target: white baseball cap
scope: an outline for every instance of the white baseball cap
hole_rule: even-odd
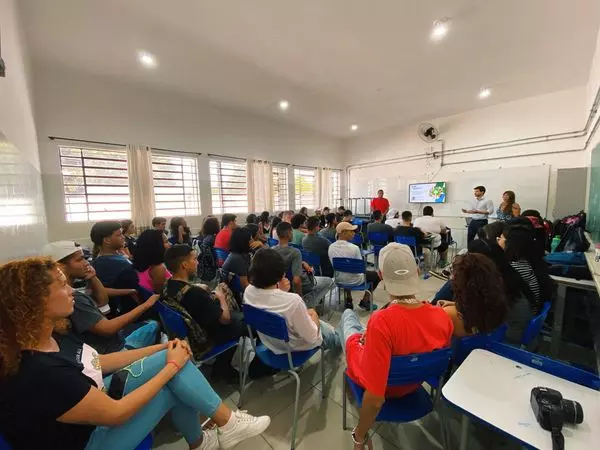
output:
[[[55,241],[44,246],[41,251],[41,256],[47,256],[52,257],[55,261],[59,261],[81,250],[81,248],[72,241]]]
[[[413,254],[409,246],[397,243],[390,243],[381,250],[379,256],[379,269],[381,272],[385,289],[388,293],[394,296],[407,296],[416,295],[419,291],[419,277],[418,268]]]

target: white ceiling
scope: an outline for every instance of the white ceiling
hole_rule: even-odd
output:
[[[488,105],[586,84],[600,23],[600,0],[172,0],[18,0],[33,62],[49,62],[207,99],[215,102],[283,119],[338,137],[350,136],[349,124],[359,123],[360,133],[428,118],[452,114]],[[451,16],[453,25],[446,39],[434,43],[429,37],[433,20]],[[154,72],[141,68],[135,56],[140,48],[156,55],[160,65]],[[482,86],[493,88],[493,96],[483,101],[476,96]],[[281,97],[290,101],[290,109],[283,115],[275,106]]]

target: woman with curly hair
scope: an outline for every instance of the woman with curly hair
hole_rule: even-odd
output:
[[[66,319],[73,311],[72,289],[64,275],[50,258],[31,258],[0,265],[0,418],[0,432],[14,448],[78,449],[135,448],[168,412],[191,448],[209,449],[230,448],[240,442],[265,430],[270,422],[269,417],[254,417],[240,411],[232,411],[224,404],[198,369],[190,361],[190,350],[186,342],[177,340],[140,349],[101,355],[66,330]],[[202,430],[198,413],[211,417],[218,428]]]
[[[142,232],[133,251],[133,264],[139,275],[139,285],[150,292],[161,293],[166,281],[172,276],[165,266],[165,251],[163,241],[163,233],[159,230],[149,229]]]

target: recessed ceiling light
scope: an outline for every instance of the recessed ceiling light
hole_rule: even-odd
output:
[[[479,95],[478,93],[479,98],[483,99],[488,98],[491,94],[491,90],[488,88],[484,88],[480,90]]]
[[[448,33],[451,20],[448,18],[444,18],[439,20],[434,21],[432,30],[431,35],[432,40],[440,40],[444,38]]]
[[[280,110],[285,111],[289,108],[289,102],[286,100],[281,100],[278,105]]]
[[[144,51],[140,51],[139,53],[138,51],[138,58],[140,63],[144,66],[148,68],[154,68],[157,66],[157,62],[155,56],[148,52]]]
[[[352,124],[350,128],[352,132],[353,131],[357,131],[359,127],[357,124]]]

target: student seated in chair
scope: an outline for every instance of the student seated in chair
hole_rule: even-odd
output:
[[[102,354],[120,351],[124,348],[130,349],[146,347],[157,342],[159,325],[157,321],[149,321],[145,323],[135,323],[143,314],[150,310],[159,297],[154,296],[125,314],[108,320],[101,312],[99,308],[108,304],[108,296],[102,283],[97,277],[94,268],[85,260],[82,250],[71,241],[59,241],[48,244],[42,249],[41,254],[50,257],[60,265],[69,285],[73,286],[76,279],[83,279],[87,281],[87,290],[73,289],[74,309],[69,319],[73,331],[86,343]]]
[[[29,258],[0,266],[0,315],[3,321],[0,330],[0,432],[14,449],[133,449],[153,430],[158,422],[169,412],[176,427],[186,440],[190,448],[205,450],[228,449],[249,438],[263,432],[270,424],[269,416],[255,417],[241,411],[233,411],[223,403],[202,374],[190,361],[191,353],[187,342],[177,340],[153,346],[103,355],[68,332],[66,318],[73,313],[72,288],[56,263],[49,258]],[[217,426],[203,431],[199,415],[211,417]]]
[[[229,248],[232,231],[237,228],[237,224],[236,220],[237,216],[233,214],[225,213],[227,214],[223,214],[221,221],[221,229],[216,236],[214,246],[216,248],[225,250],[229,252],[230,246]]]
[[[368,433],[387,397],[400,397],[415,391],[419,385],[386,387],[392,355],[396,356],[428,352],[450,346],[451,336],[477,331],[492,331],[503,323],[505,310],[505,300],[499,280],[499,275],[492,263],[480,255],[467,255],[459,258],[459,268],[455,275],[455,280],[460,286],[460,298],[452,309],[441,308],[431,305],[428,301],[418,299],[419,289],[419,272],[412,253],[408,246],[392,242],[382,249],[379,256],[379,272],[389,296],[389,303],[380,311],[373,313],[365,330],[354,311],[348,310],[344,311],[338,331],[346,357],[349,377],[365,389],[358,425],[354,430],[355,449],[366,449],[369,442]],[[473,275],[479,268],[483,267],[478,276]]]
[[[404,211],[401,215],[401,221],[399,225],[395,228],[394,232],[394,236],[409,236],[415,238],[416,248],[416,252],[415,256],[423,254],[422,244],[424,241],[424,234],[419,228],[413,227],[412,222],[412,213],[409,211]],[[414,249],[410,247],[414,254]]]
[[[171,277],[171,273],[166,269],[164,262],[165,251],[162,238],[163,234],[158,230],[149,229],[142,232],[139,237],[137,244],[133,252],[133,265],[138,273],[139,281],[139,285],[148,292],[161,293],[167,280]]]
[[[303,214],[299,213],[293,216],[291,220],[292,232],[292,238],[291,243],[295,245],[302,246],[302,241],[306,234],[306,226],[307,216]]]
[[[292,238],[292,225],[282,221],[277,227],[276,231],[279,238],[279,244],[273,248],[283,258],[286,274],[291,271],[293,285],[292,288],[294,292],[302,297],[309,308],[313,308],[322,302],[326,294],[330,291],[333,286],[333,279],[321,276],[314,276],[314,269],[302,260],[302,255],[299,249],[288,246]]]
[[[307,233],[302,241],[302,245],[303,249],[318,256],[320,261],[321,274],[326,277],[333,277],[333,270],[328,255],[328,250],[331,243],[328,239],[319,234],[319,225],[320,219],[316,216],[308,217],[307,224]]]
[[[438,217],[434,217],[434,209],[430,206],[425,206],[423,209],[423,216],[416,219],[413,226],[420,229],[425,233],[431,233],[433,237],[433,248],[438,250],[440,257],[440,266],[442,267],[446,266],[448,245],[445,238],[447,233],[447,227]]]
[[[388,224],[382,222],[383,216],[382,212],[378,210],[374,210],[372,214],[373,221],[367,225],[367,233],[385,233],[390,241],[392,240],[393,236],[393,228]]]
[[[228,272],[235,274],[239,277],[242,289],[245,289],[248,285],[248,271],[251,259],[250,254],[252,238],[250,231],[245,228],[237,228],[232,232],[230,243],[230,253],[222,266],[222,270]]]
[[[329,242],[335,241],[336,237],[336,227],[338,223],[337,216],[335,213],[330,213],[325,216],[325,228],[319,231],[319,235],[324,236]]]
[[[302,298],[297,294],[288,292],[290,288],[290,282],[285,276],[285,267],[284,260],[275,249],[262,249],[255,255],[250,268],[250,278],[251,284],[244,293],[244,300],[246,304],[272,312],[285,318],[290,338],[290,346],[292,351],[299,351],[310,350],[322,344],[325,349],[336,350],[341,350],[340,340],[332,326],[320,320],[318,315],[314,309],[308,309]],[[261,340],[268,349],[277,354],[283,354],[287,352],[287,348],[283,342],[269,337],[259,333]]]
[[[351,258],[363,261],[363,258],[359,247],[351,242],[353,239],[358,227],[347,222],[341,222],[336,226],[337,238],[338,240],[329,247],[328,254],[333,266],[333,258],[339,257],[342,258]],[[360,274],[336,272],[336,282],[351,286],[364,284],[366,275],[366,281],[373,283],[373,291],[375,290],[380,280],[377,272],[367,269],[366,274]],[[363,298],[358,305],[363,309],[370,310],[372,300],[370,297],[369,291],[365,291]],[[353,309],[353,302],[350,289],[345,289],[345,309]]]

